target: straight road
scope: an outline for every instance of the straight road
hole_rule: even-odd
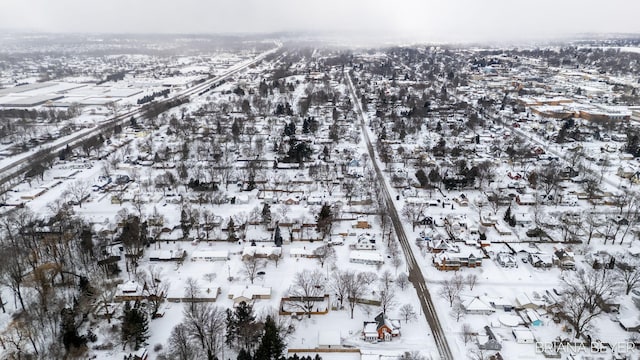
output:
[[[105,130],[112,129],[116,126],[124,123],[132,117],[143,115],[143,110],[141,106],[137,108],[114,116],[113,117],[90,129],[80,131],[70,136],[46,145],[31,154],[20,154],[15,156],[15,160],[8,164],[0,168],[0,186],[4,185],[27,171],[32,163],[56,156],[60,151],[68,146],[73,148],[79,145],[85,140],[97,135]],[[233,66],[224,73],[216,77],[214,77],[176,94],[170,98],[160,101],[160,103],[167,103],[179,99],[181,100],[188,99],[192,96],[216,87],[220,85],[222,81],[235,74],[261,61],[267,56],[277,51],[282,47],[282,43],[276,43],[276,47],[263,53],[251,59]]]
[[[353,103],[354,102],[356,112],[359,118],[362,131],[375,172],[380,183],[384,198],[397,236],[403,250],[409,271],[409,278],[417,292],[423,312],[430,327],[441,359],[446,360],[454,360],[448,343],[443,331],[430,294],[426,285],[424,277],[417,263],[404,229],[403,224],[399,216],[383,174],[376,160],[375,152],[368,134],[360,100],[356,95],[352,81],[348,73],[344,72],[346,78]]]

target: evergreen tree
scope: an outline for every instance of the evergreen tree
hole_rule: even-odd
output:
[[[503,218],[504,221],[509,223],[511,219],[511,206],[509,206],[506,211]]]
[[[230,218],[230,219],[227,226],[227,230],[228,236],[227,240],[230,242],[234,242],[238,240],[236,233],[235,226],[233,218]]]
[[[424,171],[423,169],[419,169],[416,173],[415,175],[421,186],[421,187],[426,188],[429,184],[429,179],[427,175]]]
[[[276,224],[275,232],[274,237],[274,242],[277,247],[281,247],[283,242],[283,239],[281,235],[279,226]]]
[[[270,205],[266,203],[265,203],[262,210],[262,222],[265,224],[267,224],[271,222],[271,214]]]
[[[310,130],[309,129],[309,119],[307,118],[306,117],[303,121],[303,126],[302,130],[303,134],[308,134]]]
[[[250,353],[246,350],[245,349],[241,349],[238,354],[237,359],[238,360],[253,360],[253,358]]]
[[[233,123],[232,124],[231,133],[232,131],[232,137],[234,142],[238,142],[241,132],[241,125],[238,119],[235,119]]]
[[[256,188],[255,175],[251,174],[249,177],[247,184],[247,191],[251,191],[255,189]]]
[[[255,354],[255,359],[266,360],[279,360],[284,352],[285,345],[281,337],[275,322],[270,316],[267,316],[264,327],[264,331],[258,348]]]
[[[330,160],[330,153],[329,148],[325,145],[323,148],[323,159],[326,161]]]
[[[192,218],[189,215],[186,210],[183,209],[181,212],[180,224],[182,232],[183,232],[183,239],[187,239],[193,224]]]
[[[254,349],[260,338],[260,326],[256,321],[252,305],[248,304],[245,302],[241,302],[235,309],[234,311],[227,309],[227,334],[226,341],[227,345],[231,346],[237,349],[245,350],[250,357],[250,351]]]
[[[334,142],[338,142],[340,139],[340,129],[338,123],[334,121],[329,130],[329,138]]]
[[[148,319],[146,313],[139,308],[139,304],[136,304],[133,308],[128,301],[125,305],[121,329],[121,338],[125,347],[128,343],[134,350],[139,348],[149,337],[148,330]]]
[[[323,237],[332,230],[331,229],[333,221],[333,215],[330,207],[328,204],[324,204],[322,207],[317,219],[317,228],[318,232],[322,233]]]

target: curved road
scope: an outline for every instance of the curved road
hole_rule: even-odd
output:
[[[404,253],[409,271],[409,278],[416,290],[425,316],[433,334],[440,357],[444,360],[454,360],[453,356],[439,320],[430,294],[426,286],[426,282],[413,254],[401,220],[381,171],[376,160],[375,152],[367,132],[366,126],[360,101],[356,94],[350,75],[345,70],[345,76],[347,80],[352,99],[355,105],[355,109],[360,119],[360,123],[363,134],[378,180],[382,185],[383,196],[387,205],[389,212],[395,231]]]

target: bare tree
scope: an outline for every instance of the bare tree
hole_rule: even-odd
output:
[[[423,216],[426,209],[426,204],[422,203],[408,203],[404,205],[401,211],[402,214],[408,222],[409,221],[412,225],[412,230],[415,231],[415,227],[417,223],[421,218]]]
[[[241,212],[234,215],[234,222],[235,224],[241,239],[244,240],[246,239],[246,235],[248,228],[249,215],[245,212]]]
[[[596,215],[591,212],[587,212],[584,219],[583,224],[583,229],[587,234],[587,244],[591,244],[590,243],[594,234],[598,228],[601,224]]]
[[[399,310],[400,314],[401,317],[404,318],[406,323],[410,320],[416,319],[417,315],[412,305],[410,304],[405,304],[401,306]]]
[[[392,255],[391,262],[396,272],[396,274],[399,268],[403,263],[402,256],[401,257],[399,253],[395,253],[397,254]]]
[[[347,272],[338,270],[332,273],[332,277],[329,286],[333,293],[335,293],[339,304],[339,308],[342,309],[344,301],[347,296],[347,287],[348,277]]]
[[[244,267],[244,272],[247,277],[253,285],[256,276],[257,278],[257,273],[265,268],[265,264],[263,260],[258,258],[254,256],[251,256],[243,261]]]
[[[464,306],[462,304],[460,300],[456,300],[452,306],[451,311],[451,315],[456,321],[457,322],[464,316],[465,312]]]
[[[485,350],[477,348],[476,348],[472,350],[471,350],[468,356],[470,360],[486,360],[489,358],[488,357]]]
[[[636,260],[631,260],[629,261],[617,261],[613,276],[615,280],[620,286],[625,294],[625,295],[629,295],[632,290],[637,289],[640,285],[640,263]]]
[[[331,262],[335,260],[336,256],[335,249],[327,244],[324,244],[313,250],[313,254],[314,256],[320,264],[322,268],[326,262]]]
[[[637,198],[633,197],[629,202],[627,209],[624,216],[627,221],[626,225],[625,230],[622,235],[619,244],[622,245],[630,229],[634,228],[638,220],[638,216],[640,215],[640,205]]]
[[[168,340],[169,350],[167,354],[169,358],[179,360],[197,360],[201,355],[197,347],[193,344],[188,327],[184,324],[179,324],[174,327]]]
[[[464,343],[466,344],[472,340],[472,339],[475,334],[473,330],[470,325],[471,324],[465,323],[462,326],[462,334]]]
[[[367,291],[368,287],[368,284],[372,283],[377,277],[375,273],[366,272],[356,273],[349,271],[345,272],[346,280],[346,293],[349,307],[350,311],[351,319],[353,319],[354,311],[356,306],[360,301]]]
[[[466,283],[469,287],[471,291],[472,291],[476,284],[478,279],[478,276],[475,274],[469,274],[465,277],[465,281]]]
[[[403,272],[399,274],[396,280],[397,285],[399,286],[401,290],[404,290],[405,288],[409,283],[409,279],[407,274]]]
[[[2,248],[2,253],[7,257],[3,262],[2,273],[0,273],[0,282],[10,288],[14,295],[14,303],[17,298],[23,310],[25,309],[25,305],[23,293],[24,279],[24,275],[26,271],[26,265],[23,258],[25,251],[8,244]]]
[[[296,274],[292,285],[289,290],[289,297],[293,306],[300,308],[309,318],[316,302],[318,297],[323,297],[325,292],[324,285],[325,279],[321,272],[317,270],[312,271],[307,269]]]
[[[562,316],[574,329],[576,338],[580,337],[590,326],[591,322],[604,311],[606,304],[610,302],[619,292],[618,284],[612,277],[611,273],[603,269],[594,269],[581,269],[567,276],[564,276],[562,280],[565,286],[563,295],[559,303]]]
[[[461,276],[456,274],[452,279],[448,279],[443,281],[439,290],[438,291],[438,295],[442,298],[448,301],[452,308],[454,302],[459,296],[461,292],[462,288],[462,283]]]
[[[151,267],[147,270],[139,273],[140,281],[143,285],[143,293],[151,307],[151,316],[153,317],[158,311],[162,303],[166,297],[169,286],[167,279],[163,274],[161,268]]]
[[[381,285],[381,288],[391,288],[393,287],[393,283],[394,281],[393,276],[389,270],[385,270],[379,277],[379,281]]]
[[[398,304],[395,300],[396,295],[392,282],[381,281],[378,290],[380,302],[380,305],[382,309],[383,314],[387,315],[387,311],[392,309]]]
[[[548,197],[552,192],[556,193],[561,179],[562,181],[559,167],[555,166],[548,166],[536,172],[538,181],[546,197]]]
[[[192,310],[185,309],[184,319],[183,323],[187,334],[199,344],[202,350],[206,355],[206,360],[213,360],[217,358],[224,345],[224,337],[226,322],[226,313],[222,308],[213,306],[208,303],[198,303]]]
[[[81,180],[77,180],[68,187],[66,191],[76,204],[82,207],[83,202],[88,198],[91,192],[90,186],[88,182]]]
[[[200,286],[197,280],[189,276],[186,281],[184,292],[185,298],[190,299],[190,311],[194,312],[195,304],[196,304],[195,299],[200,296]]]

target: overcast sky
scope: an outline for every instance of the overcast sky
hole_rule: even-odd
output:
[[[538,0],[534,1],[510,0],[261,0],[0,0],[0,28],[22,30],[54,32],[165,33],[218,33],[300,31],[327,31],[347,33],[358,32],[374,35],[388,35],[430,41],[458,41],[538,39],[564,36],[579,33],[640,32],[640,0]]]

